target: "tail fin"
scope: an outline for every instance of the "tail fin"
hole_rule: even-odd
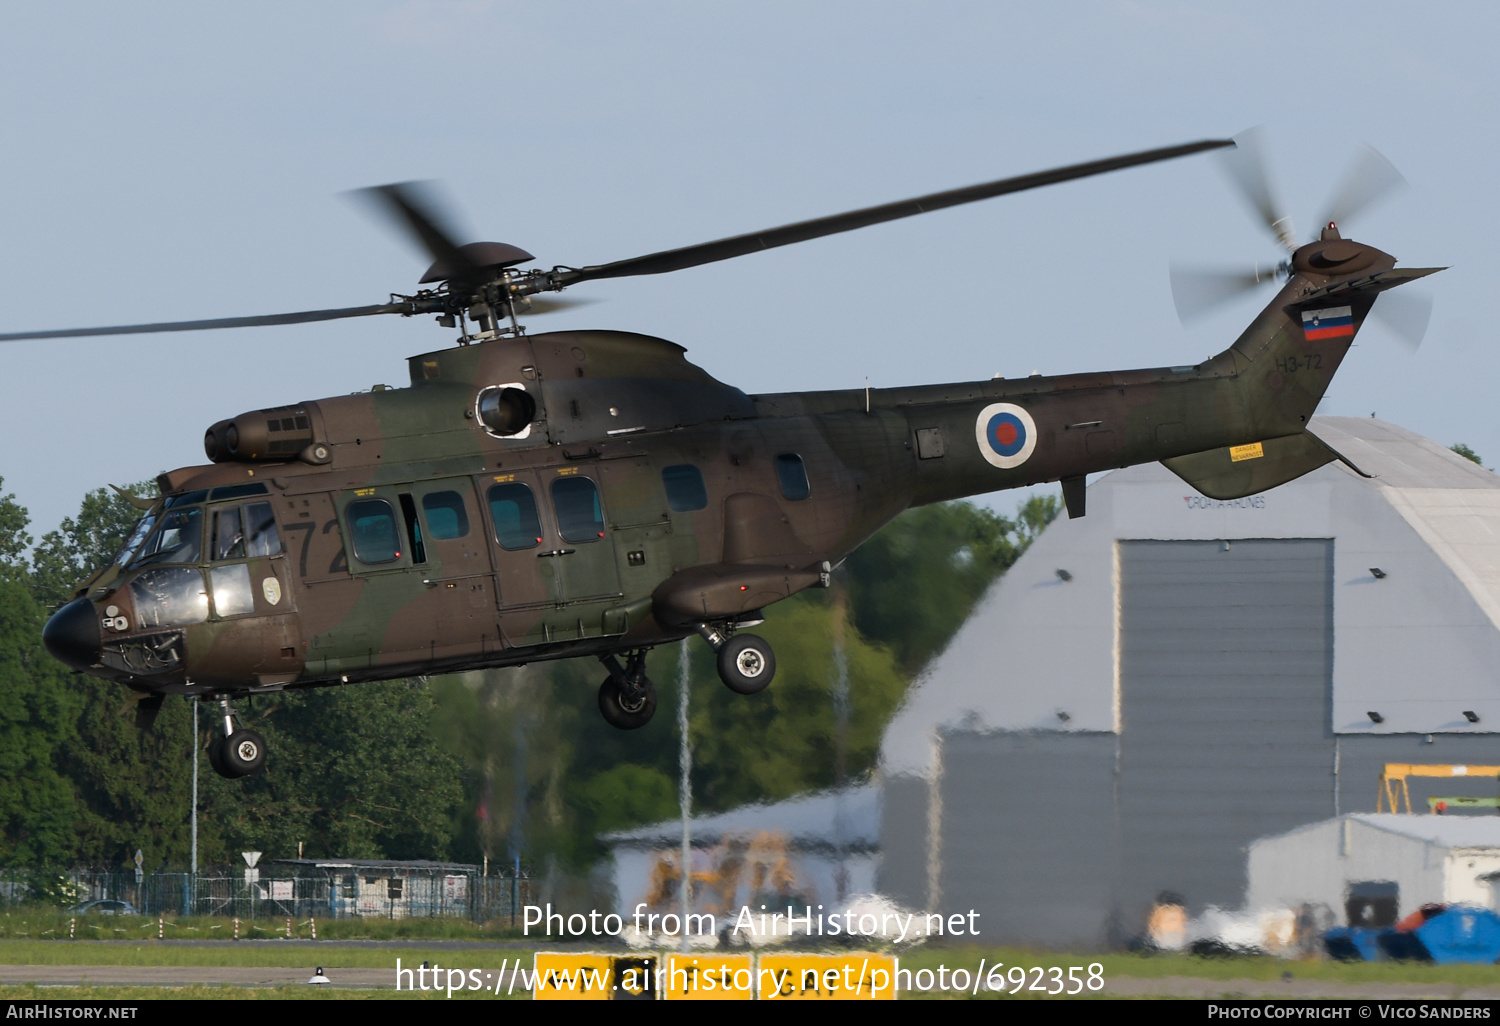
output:
[[[1238,376],[1245,386],[1244,402],[1252,422],[1261,438],[1275,438],[1303,431],[1380,292],[1435,272],[1442,268],[1393,268],[1350,280],[1340,281],[1305,293],[1297,291],[1297,277],[1262,313],[1230,349]]]

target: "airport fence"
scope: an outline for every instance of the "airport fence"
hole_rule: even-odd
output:
[[[396,869],[382,867],[378,874],[355,868],[317,874],[293,874],[264,868],[257,874],[214,874],[20,870],[0,868],[0,906],[45,903],[71,908],[97,901],[128,903],[132,911],[145,915],[219,916],[249,919],[267,917],[323,918],[374,917],[393,919],[448,916],[483,923],[499,921],[519,924],[523,906],[533,901],[537,884],[526,875],[490,875],[418,868]]]

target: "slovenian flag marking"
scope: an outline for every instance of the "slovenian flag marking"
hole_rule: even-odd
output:
[[[1352,337],[1354,333],[1351,306],[1336,307],[1302,312],[1302,319],[1305,337],[1309,341],[1341,337]]]

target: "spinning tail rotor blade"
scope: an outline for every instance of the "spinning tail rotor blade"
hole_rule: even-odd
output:
[[[1170,269],[1172,294],[1180,321],[1185,324],[1201,317],[1233,299],[1262,285],[1274,282],[1277,278],[1276,268],[1257,265],[1253,270],[1231,269],[1210,269],[1174,264]]]
[[[1360,213],[1388,195],[1406,186],[1407,182],[1397,169],[1381,153],[1366,145],[1361,147],[1344,178],[1325,206],[1325,214],[1321,223],[1325,225],[1331,222],[1341,225],[1356,218]]]
[[[1290,218],[1283,213],[1284,209],[1274,191],[1265,157],[1263,130],[1257,126],[1234,137],[1236,148],[1222,155],[1223,166],[1256,216],[1270,231],[1281,246],[1290,252],[1297,248]]]
[[[1430,323],[1433,302],[1430,295],[1419,290],[1384,291],[1375,302],[1372,313],[1400,342],[1414,352],[1420,345]]]

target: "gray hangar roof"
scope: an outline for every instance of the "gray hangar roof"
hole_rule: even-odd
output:
[[[1119,631],[1120,543],[1141,540],[1223,542],[1256,539],[1332,539],[1333,660],[1330,730],[1337,735],[1490,733],[1500,722],[1500,478],[1429,439],[1373,418],[1313,418],[1311,430],[1370,477],[1336,462],[1268,492],[1232,501],[1207,500],[1158,463],[1107,474],[1089,488],[1087,517],[1052,524],[988,594],[948,647],[925,672],[886,732],[880,761],[886,774],[927,776],[939,730],[1119,732]]]

